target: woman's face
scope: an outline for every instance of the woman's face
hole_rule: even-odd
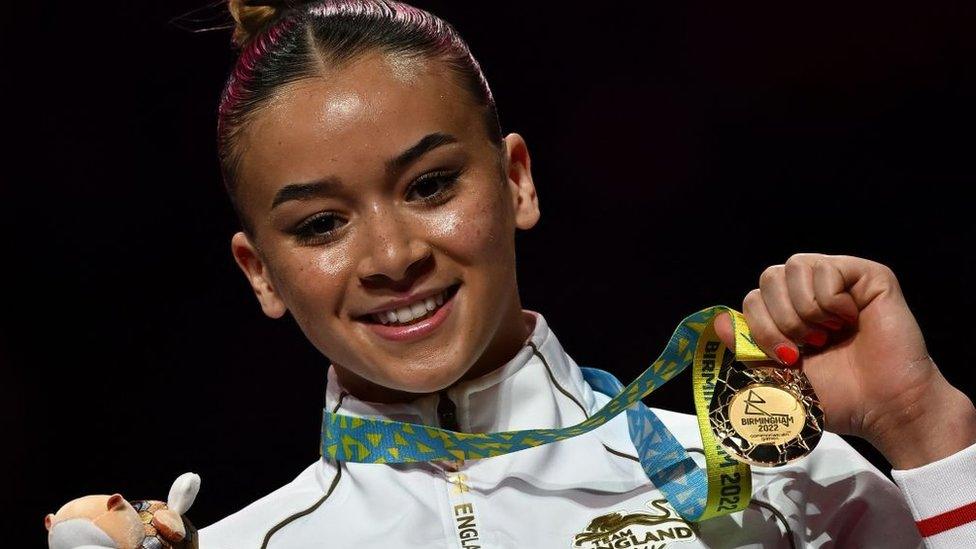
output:
[[[434,61],[405,61],[374,53],[324,77],[289,84],[250,121],[239,141],[238,197],[255,233],[253,241],[240,231],[232,238],[232,250],[267,315],[276,318],[289,311],[310,341],[331,360],[343,384],[363,399],[387,402],[442,389],[458,380],[482,375],[509,360],[523,344],[529,330],[523,321],[515,274],[514,230],[531,228],[540,216],[526,146],[519,134],[508,134],[501,153],[489,142],[480,110],[441,63]]]

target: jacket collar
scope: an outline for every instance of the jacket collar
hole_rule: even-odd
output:
[[[523,309],[523,318],[528,325],[535,325],[518,353],[505,364],[482,376],[460,382],[448,388],[446,394],[456,406],[460,430],[466,432],[488,432],[540,428],[557,428],[575,424],[584,419],[582,405],[588,409],[592,404],[592,392],[585,383],[579,370],[564,351],[540,313]],[[326,408],[333,411],[341,396],[341,405],[337,413],[353,416],[373,416],[440,427],[436,408],[440,397],[436,393],[427,394],[405,403],[380,403],[361,400],[349,393],[338,380],[334,368],[329,367],[326,391]],[[557,384],[569,394],[562,396],[578,403],[566,412],[556,402],[559,391]]]
[[[500,367],[480,377],[463,381],[447,389],[446,393],[456,406],[459,429],[465,432],[491,432],[528,429],[546,429],[568,427],[579,423],[599,409],[609,398],[601,398],[600,403],[591,387],[585,382],[578,366],[563,348],[543,316],[539,312],[523,309],[523,319],[535,325],[523,346],[512,359]],[[472,474],[472,481],[479,477],[489,484],[509,476],[520,477],[542,487],[555,488],[583,487],[611,492],[628,491],[648,482],[646,475],[638,462],[619,455],[636,453],[627,433],[626,414],[621,413],[607,424],[584,435],[503,456],[467,462],[467,467],[478,467],[478,475]],[[345,391],[330,365],[327,378],[326,409],[343,415],[381,417],[405,422],[439,426],[437,410],[438,394],[428,394],[406,403],[380,403],[361,400]],[[560,454],[565,452],[572,454],[572,459]]]

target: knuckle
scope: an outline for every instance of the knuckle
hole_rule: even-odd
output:
[[[768,267],[761,273],[760,278],[760,283],[763,284],[771,282],[783,272],[785,268],[785,266],[781,264],[777,265],[773,265]]]
[[[786,319],[777,325],[782,329],[782,331],[786,334],[794,337],[802,334],[806,331],[806,327],[802,320],[798,317]]]
[[[757,288],[747,293],[743,300],[744,315],[745,313],[745,309],[749,309],[761,300],[761,290]]]
[[[823,254],[817,253],[802,252],[792,254],[787,260],[786,264],[793,264],[797,265],[806,264],[810,264],[816,261],[828,257]]]
[[[794,307],[800,317],[808,319],[818,318],[821,314],[821,310],[818,303],[814,300],[809,300],[805,299],[798,303],[794,303]]]
[[[804,268],[804,263],[801,261],[793,259],[797,256],[792,256],[784,265],[784,271],[787,276],[794,276]]]
[[[885,286],[899,292],[901,292],[900,283],[895,274],[893,270],[889,267],[885,265],[879,264],[881,268],[881,276],[885,282]]]
[[[787,266],[794,265],[803,261],[809,254],[799,253],[794,253],[787,259],[785,263]]]
[[[773,347],[777,342],[778,338],[772,330],[768,326],[762,325],[757,325],[754,327],[750,325],[751,334],[757,345],[767,351]]]

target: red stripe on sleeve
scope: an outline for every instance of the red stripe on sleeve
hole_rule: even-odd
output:
[[[923,537],[928,537],[970,522],[976,521],[976,502],[974,502],[935,516],[921,520],[916,522],[918,529]]]

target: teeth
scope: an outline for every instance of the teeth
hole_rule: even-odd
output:
[[[411,307],[404,307],[395,310],[398,322],[402,323],[410,321],[413,317],[413,313]]]
[[[429,316],[439,307],[444,304],[444,291],[439,294],[414,303],[408,306],[373,314],[372,318],[376,321],[385,325],[393,324],[397,323],[401,324],[410,322],[419,318]]]

